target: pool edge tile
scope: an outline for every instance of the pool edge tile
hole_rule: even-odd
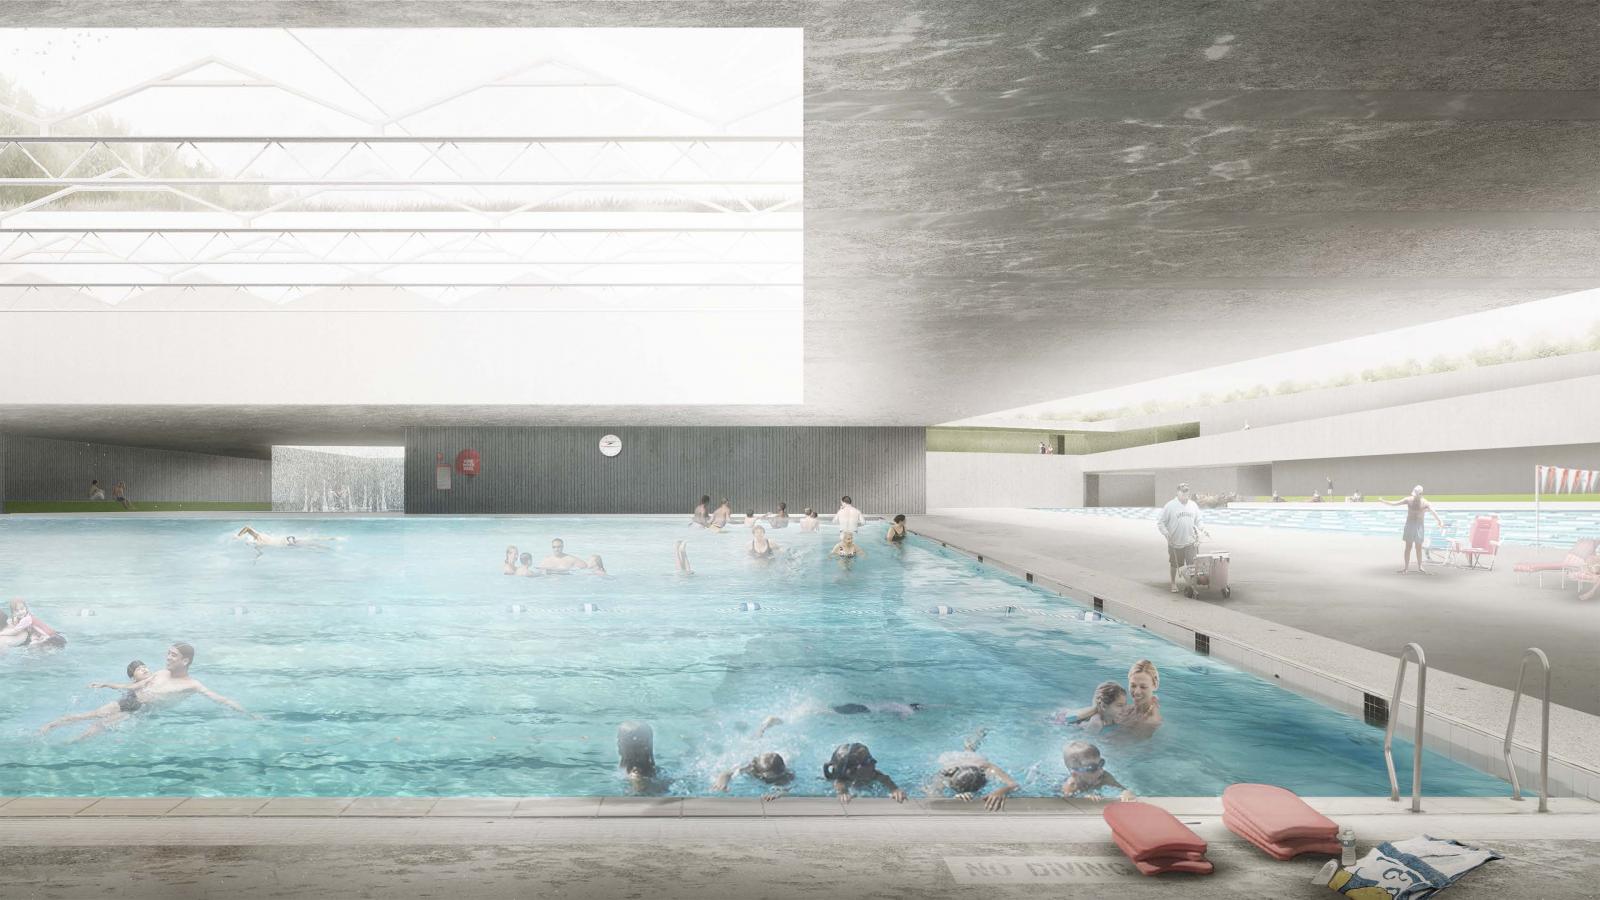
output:
[[[510,816],[517,818],[594,818],[600,815],[603,798],[558,798],[523,798],[516,801]]]
[[[96,803],[101,798],[87,797],[16,797],[0,808],[0,818],[43,817],[72,817]]]

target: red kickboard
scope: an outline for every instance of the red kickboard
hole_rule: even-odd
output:
[[[1263,835],[1248,823],[1241,821],[1230,813],[1224,812],[1223,822],[1229,829],[1275,858],[1285,862],[1305,853],[1313,853],[1327,855],[1338,855],[1341,849],[1337,840],[1315,839],[1305,839],[1282,842],[1272,841]]]
[[[1103,811],[1103,817],[1115,835],[1126,842],[1125,852],[1136,861],[1142,858],[1163,856],[1170,857],[1193,852],[1204,854],[1207,843],[1167,811],[1151,804],[1139,802],[1118,802],[1108,804]]]
[[[1242,783],[1231,785],[1222,794],[1224,811],[1248,823],[1271,841],[1278,843],[1302,839],[1334,839],[1338,829],[1336,823],[1317,812],[1291,791],[1271,785]]]
[[[1208,875],[1213,874],[1214,868],[1211,862],[1203,860],[1178,860],[1165,865],[1158,865],[1146,862],[1134,861],[1134,865],[1146,876],[1173,872]]]
[[[1113,839],[1117,845],[1131,861],[1160,866],[1164,866],[1179,862],[1186,862],[1205,861],[1204,853],[1192,851],[1178,853],[1155,855],[1138,855],[1132,846],[1119,835],[1113,831]]]

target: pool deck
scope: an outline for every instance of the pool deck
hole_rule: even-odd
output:
[[[1577,602],[1575,588],[1514,581],[1510,564],[1521,558],[1550,558],[1550,549],[1507,548],[1494,573],[1441,569],[1434,576],[1397,575],[1400,542],[1367,537],[1251,527],[1210,527],[1214,546],[1232,551],[1232,598],[1211,594],[1192,600],[1168,592],[1163,544],[1148,522],[1032,510],[964,509],[917,516],[909,522],[914,532],[973,554],[1014,573],[1034,573],[1036,583],[1059,586],[1076,599],[1105,598],[1107,613],[1179,640],[1195,631],[1254,653],[1242,666],[1304,693],[1313,675],[1353,688],[1358,712],[1362,692],[1386,698],[1392,693],[1398,653],[1409,640],[1424,645],[1429,663],[1428,699],[1430,739],[1447,737],[1460,725],[1459,742],[1474,746],[1459,759],[1494,772],[1509,713],[1522,648],[1538,645],[1549,654],[1554,670],[1551,739],[1552,756],[1576,767],[1580,795],[1600,797],[1600,665],[1600,603]],[[1517,744],[1536,748],[1539,728],[1536,677],[1529,675],[1530,696],[1520,705]],[[1405,694],[1414,698],[1411,676]]]
[[[271,897],[276,898],[449,897],[453,900],[533,896],[691,898],[1016,897],[1195,898],[1332,896],[1308,881],[1325,857],[1275,862],[1223,828],[1217,798],[1154,798],[1207,840],[1216,875],[1143,878],[1123,863],[1095,806],[1047,799],[1018,800],[996,815],[976,804],[860,799],[846,806],[830,799],[639,801],[605,800],[425,799],[430,815],[379,806],[419,801],[251,800],[247,804],[282,804],[287,815],[192,815],[172,810],[163,814],[7,816],[0,804],[0,840],[6,847],[6,897],[72,898]],[[1465,900],[1523,896],[1564,900],[1591,897],[1600,873],[1600,803],[1558,798],[1545,816],[1508,799],[1439,799],[1421,816],[1380,798],[1311,798],[1312,805],[1356,830],[1360,848],[1425,832],[1489,846],[1506,855],[1456,884],[1451,895]],[[604,816],[607,804],[628,811],[620,818]],[[224,800],[181,801],[220,807]],[[1073,866],[1097,868],[1087,877]]]

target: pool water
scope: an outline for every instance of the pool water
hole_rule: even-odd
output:
[[[1157,662],[1165,726],[1146,742],[1105,734],[1097,740],[1114,776],[1142,795],[1213,795],[1238,780],[1274,782],[1306,795],[1385,794],[1380,731],[1209,658],[1083,611],[1072,603],[914,538],[898,551],[883,544],[881,524],[864,529],[869,557],[846,564],[826,557],[837,534],[773,533],[784,552],[775,563],[751,560],[741,531],[715,535],[659,518],[454,518],[265,520],[253,523],[270,533],[339,538],[329,548],[255,551],[232,537],[243,519],[0,518],[0,593],[28,598],[36,614],[69,638],[64,650],[0,652],[0,795],[580,796],[625,793],[616,765],[616,724],[638,718],[655,727],[655,754],[676,795],[707,795],[715,774],[763,750],[781,751],[800,774],[794,794],[825,795],[819,768],[837,743],[862,740],[899,784],[916,791],[967,734],[988,728],[982,751],[1023,783],[1022,795],[1054,795],[1065,775],[1061,746],[1082,734],[1049,721],[1057,709],[1086,705],[1097,682],[1124,679],[1135,659]],[[116,699],[114,691],[87,689],[90,680],[119,680],[133,657],[157,665],[175,639],[197,647],[193,676],[261,717],[254,720],[196,696],[73,744],[79,725],[36,736],[45,721]],[[508,543],[542,554],[556,535],[577,555],[601,553],[612,576],[507,577],[500,564]],[[1432,795],[1503,794],[1501,781],[1429,752],[1423,789]],[[858,715],[807,711],[843,703],[924,705],[908,717],[889,710]],[[673,541],[687,538],[694,576],[674,573]],[[770,713],[786,720],[760,741],[750,735]],[[733,795],[760,794],[760,786],[742,778]],[[1408,769],[1410,748],[1397,742],[1396,765]],[[942,616],[929,611],[942,604],[964,611]]]
[[[1321,509],[1289,508],[1228,508],[1203,510],[1202,518],[1210,525],[1267,527],[1334,532],[1399,539],[1407,511],[1370,502],[1363,504],[1331,504]],[[1434,540],[1450,536],[1466,538],[1475,517],[1482,515],[1500,516],[1502,542],[1565,549],[1581,539],[1600,537],[1600,509],[1544,509],[1536,521],[1533,509],[1441,508],[1437,511],[1449,527],[1442,533],[1430,515],[1424,522]],[[1084,507],[1052,509],[1057,512],[1154,521],[1160,509],[1149,507]]]

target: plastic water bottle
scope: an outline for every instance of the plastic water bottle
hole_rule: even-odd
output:
[[[1355,836],[1351,826],[1346,825],[1341,827],[1338,833],[1338,840],[1341,848],[1340,861],[1341,865],[1347,867],[1354,866],[1357,860],[1356,853]]]

